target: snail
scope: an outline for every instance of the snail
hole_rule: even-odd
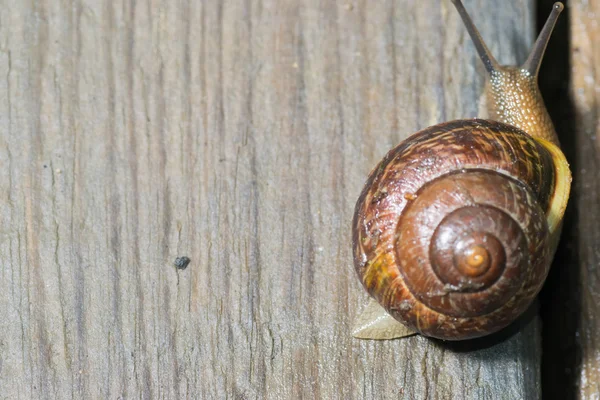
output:
[[[489,119],[466,119],[440,123],[413,134],[389,152],[371,172],[356,204],[352,225],[354,265],[359,278],[372,300],[355,323],[353,334],[356,338],[388,339],[416,334],[447,340],[464,340],[488,335],[508,326],[531,305],[546,279],[558,242],[571,184],[571,173],[539,91],[537,77],[545,49],[563,5],[556,2],[529,56],[521,67],[499,65],[489,51],[460,0],[452,0],[487,70],[486,96]]]

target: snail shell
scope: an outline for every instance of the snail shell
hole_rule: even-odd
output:
[[[558,145],[558,139],[537,87],[537,73],[553,27],[563,7],[561,3],[556,3],[528,59],[521,67],[501,66],[491,55],[460,0],[452,0],[465,24],[488,73],[487,92],[488,114],[496,120],[473,119],[444,122],[416,133],[389,152],[371,173],[356,205],[353,223],[353,251],[355,268],[364,287],[376,302],[369,306],[357,322],[353,333],[356,337],[382,339],[403,336],[415,332],[434,337],[451,340],[474,338],[498,331],[512,322],[530,305],[541,288],[546,277],[559,239],[563,215],[569,196],[571,177],[568,164]]]
[[[414,134],[388,153],[372,172],[357,202],[353,222],[353,250],[355,267],[362,284],[374,300],[358,319],[352,334],[359,338],[388,339],[418,332],[428,336],[451,340],[469,339],[497,331],[508,325],[529,306],[543,285],[559,239],[563,214],[569,197],[571,178],[568,164],[558,145],[557,136],[537,86],[537,76],[546,46],[563,5],[556,2],[529,57],[521,67],[501,66],[490,53],[460,0],[451,0],[458,11],[488,73],[486,88],[488,115],[497,120],[457,120],[436,125]]]
[[[353,245],[356,270],[366,290],[394,317],[424,335],[447,339],[465,339],[484,335],[505,327],[527,308],[539,291],[547,275],[553,251],[550,245],[550,233],[547,218],[556,197],[556,170],[552,151],[521,130],[509,125],[493,121],[475,119],[453,121],[433,126],[415,134],[391,151],[371,173],[356,206],[353,224]]]

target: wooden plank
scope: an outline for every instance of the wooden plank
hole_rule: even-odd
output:
[[[598,335],[600,328],[600,256],[598,245],[600,238],[599,222],[600,218],[599,197],[600,189],[600,147],[597,140],[600,135],[600,49],[597,44],[600,39],[600,28],[598,24],[600,13],[600,1],[575,1],[571,4],[570,15],[572,42],[572,97],[575,108],[576,134],[576,168],[577,196],[574,201],[577,210],[579,274],[580,290],[576,290],[580,307],[579,320],[575,340],[579,347],[579,367],[575,382],[578,388],[577,398],[586,399],[596,398],[600,392],[600,372],[598,365],[600,346]]]
[[[570,35],[570,39],[559,45],[559,53],[552,57],[548,85],[549,90],[556,98],[554,105],[556,118],[564,135],[567,156],[571,162],[574,175],[574,189],[563,234],[564,248],[559,252],[543,295],[544,339],[543,380],[545,389],[557,398],[570,399],[596,399],[600,390],[600,372],[598,368],[600,317],[600,276],[598,270],[600,259],[598,251],[600,211],[598,204],[600,189],[600,179],[598,173],[600,166],[600,148],[597,140],[600,133],[600,50],[597,43],[600,39],[600,1],[595,0],[585,1],[568,1],[565,29]],[[560,75],[569,77],[568,81],[560,81]]]
[[[598,335],[600,328],[600,254],[598,244],[600,240],[600,209],[599,205],[600,193],[600,146],[598,142],[600,135],[600,50],[598,44],[600,40],[600,0],[575,1],[571,4],[572,64],[572,97],[575,108],[576,134],[576,170],[577,194],[575,206],[578,211],[578,254],[581,290],[574,291],[579,295],[580,319],[576,333],[576,342],[579,346],[580,364],[576,383],[578,388],[577,399],[596,399],[600,392],[600,372],[598,365],[600,350],[600,342]]]
[[[0,392],[4,398],[440,398],[536,398],[539,394],[540,327],[534,310],[515,327],[490,339],[452,345],[419,337],[396,341],[374,342],[351,339],[350,324],[367,300],[351,267],[350,226],[354,204],[369,170],[393,146],[416,130],[441,121],[476,115],[485,72],[451,2],[249,0],[245,1],[44,1],[7,3],[0,10],[0,185],[0,266]],[[493,52],[503,64],[524,61],[535,31],[530,2],[495,2],[465,1]],[[187,269],[177,270],[171,263],[181,255],[192,259]]]

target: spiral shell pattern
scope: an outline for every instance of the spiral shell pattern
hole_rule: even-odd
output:
[[[416,133],[390,152],[371,173],[356,206],[353,224],[353,240],[355,268],[366,290],[395,318],[424,335],[451,340],[472,338],[488,334],[507,326],[529,306],[539,291],[548,272],[551,256],[548,246],[548,230],[546,215],[554,186],[554,170],[552,158],[546,149],[524,132],[512,126],[492,121],[475,119],[446,122]]]

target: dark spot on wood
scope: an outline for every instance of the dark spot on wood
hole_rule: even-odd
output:
[[[174,266],[178,269],[182,270],[186,269],[189,264],[191,261],[191,259],[190,258],[186,256],[181,256],[183,257],[177,257],[174,262]]]

